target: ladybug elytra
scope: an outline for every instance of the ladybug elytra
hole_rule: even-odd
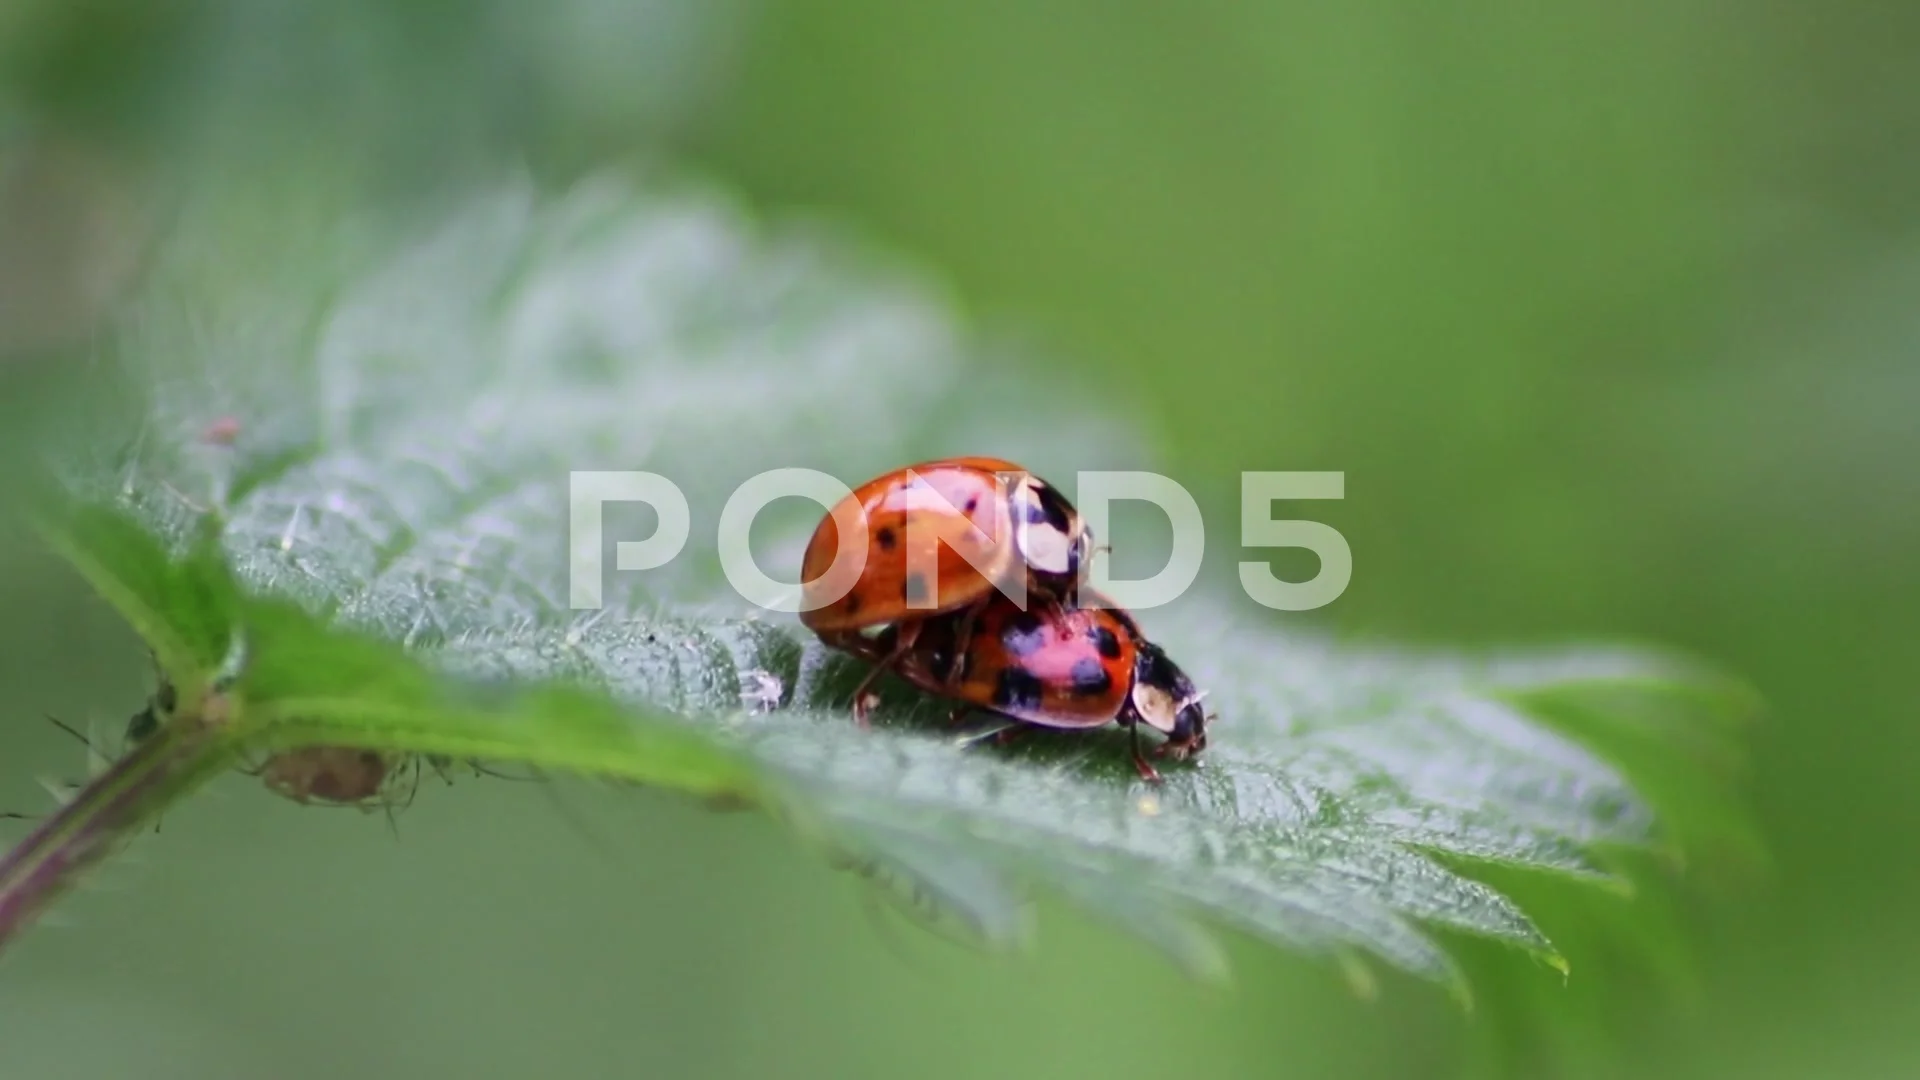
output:
[[[994,596],[968,626],[953,618],[931,622],[899,661],[898,674],[917,686],[1029,724],[1060,729],[1094,728],[1115,721],[1128,729],[1133,741],[1133,761],[1143,780],[1161,779],[1139,748],[1139,726],[1152,727],[1168,736],[1157,752],[1179,760],[1204,749],[1206,717],[1199,703],[1203,695],[1160,647],[1145,639],[1130,615],[1116,608],[1071,608],[1049,604],[1022,610],[1006,597]]]
[[[858,487],[823,519],[808,544],[802,566],[803,623],[827,644],[872,659],[875,665],[854,695],[856,720],[866,722],[866,689],[880,672],[896,666],[913,648],[928,620],[953,614],[961,637],[983,608],[1006,591],[1042,605],[1073,602],[1092,541],[1077,512],[1059,491],[1012,462],[987,457],[959,457],[928,462],[888,472]],[[838,566],[843,526],[864,533],[867,557],[857,565]],[[884,636],[891,643],[883,650],[874,645]],[[943,686],[958,672],[948,671]]]

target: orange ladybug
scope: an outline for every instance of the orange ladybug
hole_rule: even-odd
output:
[[[1005,596],[994,596],[967,627],[955,616],[930,622],[898,663],[899,675],[918,687],[958,699],[963,709],[982,708],[1033,725],[1065,729],[1092,728],[1116,721],[1130,730],[1135,767],[1143,779],[1158,783],[1159,775],[1139,749],[1139,727],[1143,724],[1169,736],[1157,752],[1181,760],[1205,748],[1207,719],[1199,703],[1204,696],[1159,647],[1144,638],[1131,616],[1118,608],[1066,608],[1054,604],[1023,611]]]
[[[1073,602],[1092,541],[1077,512],[1057,489],[1008,460],[961,456],[901,468],[862,484],[824,518],[809,541],[802,567],[803,624],[827,644],[873,660],[875,665],[855,693],[855,720],[866,723],[867,689],[880,672],[893,667],[914,645],[924,623],[937,616],[957,613],[963,638],[968,622],[1003,589],[1025,588],[1028,607]],[[833,566],[842,542],[841,523],[865,533],[867,550],[864,564]],[[882,636],[889,638],[887,649],[874,647]]]

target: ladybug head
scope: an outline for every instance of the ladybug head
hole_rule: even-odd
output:
[[[1134,683],[1130,703],[1139,720],[1168,735],[1170,744],[1196,751],[1205,747],[1205,727],[1207,718],[1201,705],[1206,693],[1197,689],[1191,680],[1156,644],[1142,640],[1137,643]]]

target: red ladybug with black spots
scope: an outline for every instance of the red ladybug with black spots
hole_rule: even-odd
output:
[[[929,619],[957,615],[953,629],[964,639],[970,623],[995,596],[1024,589],[1030,607],[1073,603],[1092,542],[1076,510],[1058,490],[1016,464],[997,458],[961,457],[928,462],[892,471],[858,486],[820,522],[807,547],[802,566],[803,623],[827,644],[875,662],[855,696],[855,718],[865,723],[867,688],[880,672],[896,666],[913,648]],[[834,564],[842,546],[842,527],[866,535],[865,562]]]
[[[917,687],[957,699],[966,708],[982,708],[1033,725],[1064,729],[1094,728],[1115,721],[1130,731],[1134,763],[1143,779],[1158,783],[1160,776],[1141,751],[1138,731],[1142,724],[1168,736],[1156,753],[1180,760],[1205,749],[1207,718],[1199,704],[1204,695],[1160,647],[1145,639],[1132,617],[1118,608],[1068,608],[1051,604],[1022,611],[1010,598],[995,595],[968,626],[952,617],[928,623],[898,663],[899,674]]]

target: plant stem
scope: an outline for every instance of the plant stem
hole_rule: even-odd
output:
[[[133,749],[90,782],[4,856],[0,856],[0,950],[4,948],[79,877],[171,804],[177,797],[224,769],[234,751],[216,730],[197,724],[172,724]]]

